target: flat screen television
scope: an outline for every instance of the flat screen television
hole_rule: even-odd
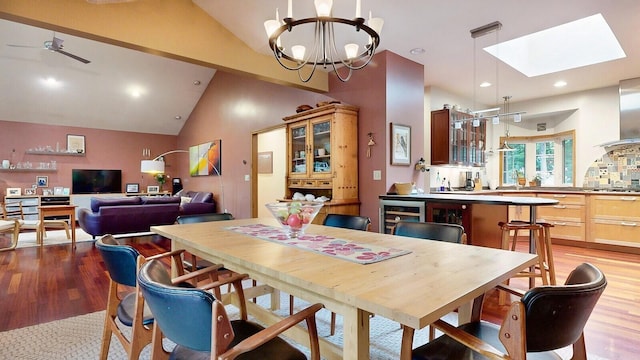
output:
[[[72,194],[86,194],[109,193],[122,193],[122,174],[121,170],[102,170],[80,169],[72,169]]]

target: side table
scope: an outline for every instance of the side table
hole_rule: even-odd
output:
[[[76,227],[76,210],[77,205],[51,205],[49,206],[39,206],[39,221],[37,233],[37,242],[41,247],[43,244],[44,233],[45,227],[45,217],[58,216],[69,216],[71,229],[72,245],[72,249],[76,249],[76,235],[75,231]],[[46,221],[49,223],[52,221]]]

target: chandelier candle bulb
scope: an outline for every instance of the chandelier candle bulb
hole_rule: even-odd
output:
[[[356,0],[356,12],[355,16],[356,18],[360,18],[361,16],[361,0]]]
[[[331,14],[332,4],[333,0],[315,0],[314,3],[316,8],[317,14],[320,17],[329,17]]]
[[[287,16],[288,18],[292,18],[292,0],[288,0],[288,7]]]
[[[352,43],[351,44],[347,44],[345,45],[345,49],[346,55],[348,59],[352,59],[356,57],[358,55],[359,45]]]

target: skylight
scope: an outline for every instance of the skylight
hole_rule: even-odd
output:
[[[483,49],[528,77],[532,77],[600,63],[626,57],[626,55],[614,34],[601,14],[597,14],[588,17],[484,48]]]

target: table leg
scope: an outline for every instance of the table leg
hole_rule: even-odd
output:
[[[532,254],[536,254],[535,234],[534,231],[529,231],[529,252]],[[537,207],[535,206],[530,206],[530,224],[535,224],[537,220],[536,211]],[[535,278],[530,276],[529,281],[529,288],[531,288],[535,287]],[[533,265],[530,269],[531,272],[535,271]]]
[[[72,209],[70,216],[71,227],[72,237],[72,249],[76,249],[76,224],[75,213],[75,209]]]
[[[354,307],[347,310],[343,317],[343,337],[344,341],[343,346],[343,358],[351,360],[369,360],[369,346],[370,342],[369,335],[369,319],[371,314],[363,310]]]

